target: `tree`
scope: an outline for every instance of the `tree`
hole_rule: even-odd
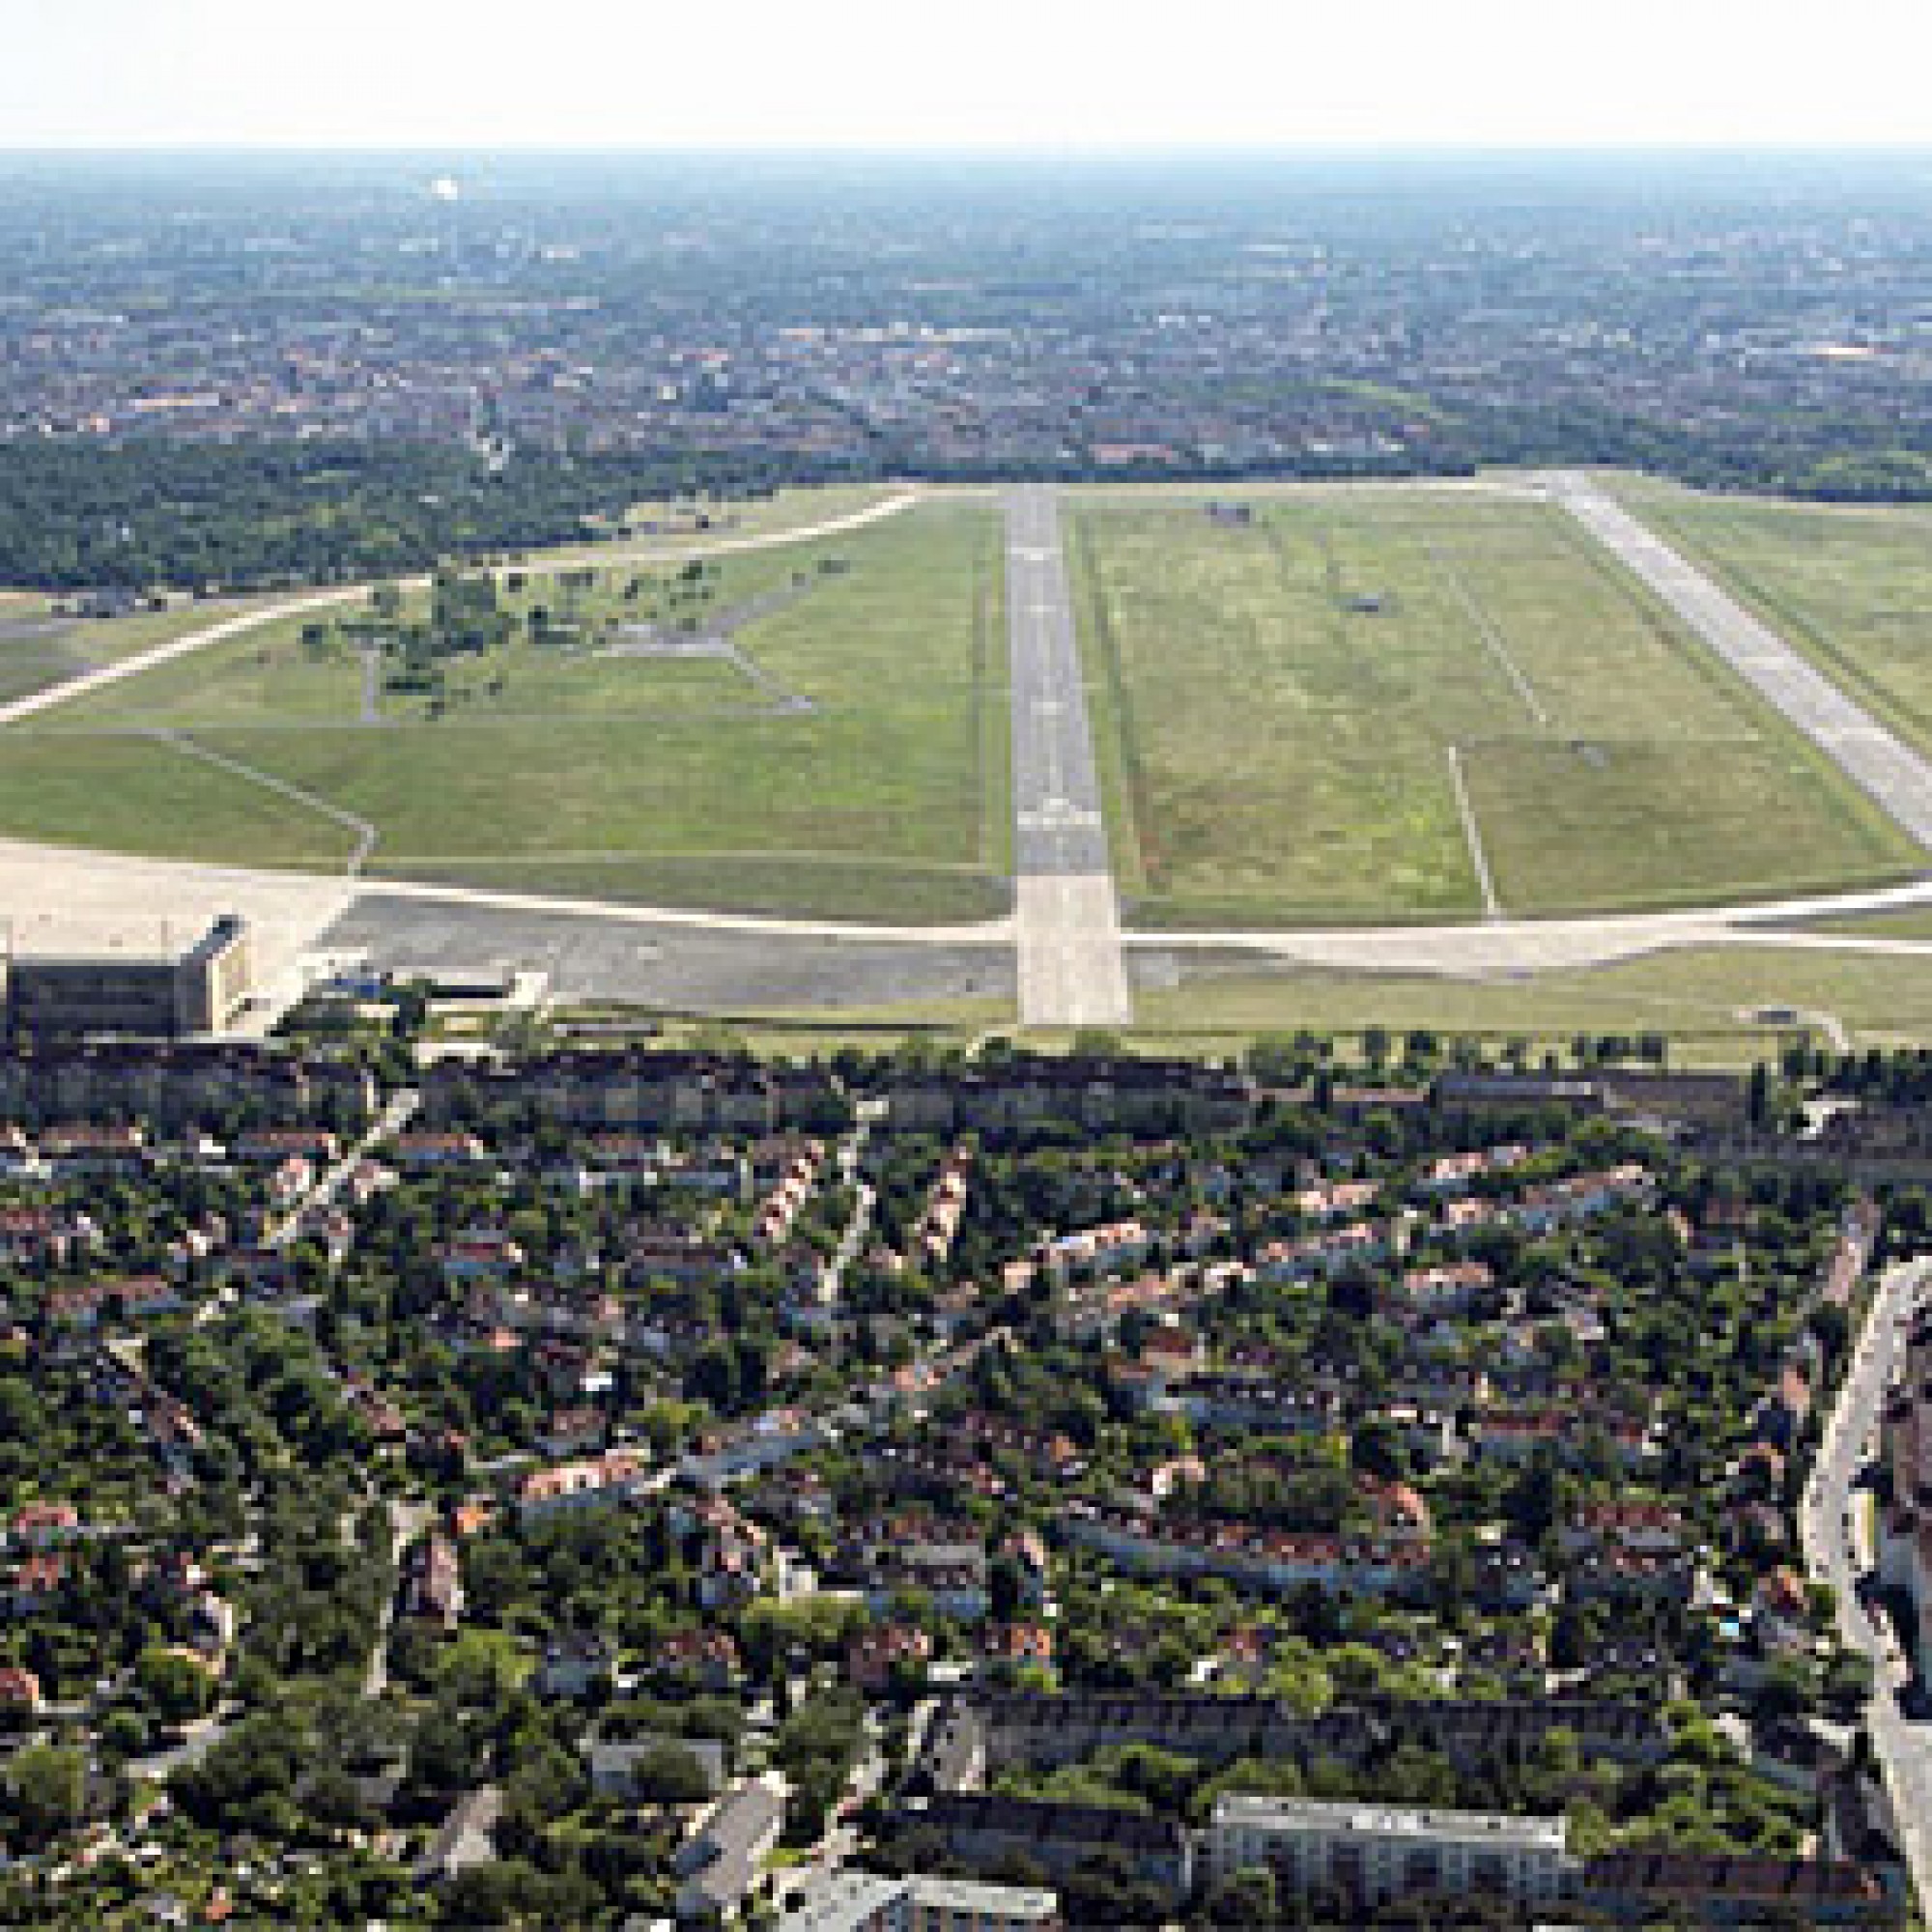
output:
[[[41,1848],[79,1822],[85,1809],[86,1759],[78,1748],[39,1744],[16,1752],[7,1766],[4,1786],[8,1806],[18,1826],[23,1843]]]
[[[515,1753],[515,1771],[505,1783],[500,1837],[505,1849],[514,1852],[521,1842],[534,1846],[547,1826],[575,1809],[587,1794],[586,1778],[580,1759],[548,1737],[539,1737],[533,1744]]]
[[[1562,1513],[1567,1487],[1554,1452],[1548,1444],[1539,1443],[1512,1489],[1507,1505],[1514,1528],[1525,1543],[1536,1544],[1553,1528]]]
[[[310,1816],[325,1827],[341,1830],[362,1829],[374,1822],[376,1815],[353,1777],[339,1766],[329,1765],[318,1772],[303,1794],[303,1804]]]
[[[522,1859],[509,1859],[465,1870],[452,1880],[442,1898],[442,1923],[457,1926],[497,1926],[527,1927],[587,1924],[596,1920],[599,1899],[595,1886],[575,1871],[552,1877]]]
[[[990,1612],[995,1621],[1005,1623],[1014,1621],[1024,1602],[1025,1586],[1023,1573],[1017,1560],[1010,1553],[1003,1552],[994,1558],[988,1572],[988,1589]]]
[[[1807,1318],[1807,1325],[1818,1340],[1829,1363],[1835,1362],[1842,1356],[1850,1337],[1850,1318],[1846,1309],[1836,1302],[1823,1301],[1811,1310]]]
[[[678,1745],[667,1743],[652,1748],[638,1759],[632,1768],[631,1780],[638,1797],[648,1802],[676,1804],[697,1803],[709,1795],[710,1783],[702,1765],[693,1752]]]
[[[174,1646],[152,1646],[143,1651],[136,1664],[136,1682],[141,1691],[165,1722],[178,1724],[205,1715],[212,1700],[213,1686],[210,1670],[200,1659]]]
[[[306,1745],[301,1733],[276,1719],[265,1717],[249,1720],[224,1736],[198,1764],[184,1765],[170,1778],[170,1791],[180,1808],[196,1823],[215,1832],[278,1831],[290,1823],[292,1795],[302,1771]]]
[[[409,1769],[409,1783],[418,1794],[442,1796],[462,1789],[473,1776],[479,1760],[476,1746],[466,1730],[458,1714],[445,1706],[436,1706],[424,1716],[412,1741]]]
[[[526,1671],[514,1639],[506,1632],[478,1629],[464,1630],[442,1649],[433,1673],[440,1688],[458,1704],[467,1708],[494,1708],[516,1689]]]
[[[693,1361],[686,1377],[686,1390],[692,1397],[709,1404],[715,1409],[727,1412],[735,1406],[739,1385],[738,1378],[739,1366],[736,1352],[723,1341],[708,1344]]]
[[[1275,1875],[1265,1867],[1254,1867],[1236,1872],[1211,1890],[1207,1903],[1208,1918],[1211,1924],[1245,1927],[1268,1926],[1279,1922],[1280,1911]]]

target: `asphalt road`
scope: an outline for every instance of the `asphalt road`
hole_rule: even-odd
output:
[[[1871,1658],[1876,1687],[1866,1717],[1905,1842],[1904,1846],[1920,1901],[1932,1899],[1932,1721],[1906,1719],[1897,1694],[1910,1676],[1884,1618],[1875,1623],[1856,1591],[1860,1575],[1870,1568],[1870,1553],[1862,1548],[1861,1495],[1854,1487],[1868,1458],[1865,1445],[1875,1432],[1885,1394],[1901,1361],[1899,1320],[1918,1303],[1932,1271],[1932,1258],[1893,1266],[1883,1278],[1833,1410],[1800,1510],[1801,1529],[1810,1575],[1833,1585],[1840,1632],[1846,1643]]]
[[[1717,654],[1824,752],[1922,847],[1932,850],[1932,766],[1714,582],[1623,508],[1586,475],[1565,471],[1551,478],[1553,496],[1586,530],[1669,605]]]
[[[1022,1022],[1035,1027],[1120,1026],[1131,1018],[1119,913],[1063,550],[1057,495],[1047,487],[1024,487],[1006,493],[1009,640],[1019,999]]]

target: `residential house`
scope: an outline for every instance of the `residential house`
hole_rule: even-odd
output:
[[[516,1493],[520,1516],[528,1521],[560,1510],[630,1501],[644,1492],[647,1482],[647,1463],[639,1451],[615,1448],[599,1457],[564,1463],[528,1472],[517,1483]]]
[[[668,1734],[647,1734],[620,1739],[591,1739],[582,1748],[594,1796],[609,1802],[622,1804],[638,1802],[637,1776],[640,1765],[668,1751],[688,1756],[701,1774],[708,1794],[714,1796],[723,1788],[726,1771],[724,1745],[718,1739]]]
[[[410,1551],[402,1587],[402,1614],[410,1621],[432,1626],[446,1634],[455,1632],[460,1623],[465,1601],[459,1551],[453,1539],[439,1529],[433,1529]]]
[[[892,1688],[901,1676],[921,1673],[934,1653],[931,1635],[915,1625],[888,1621],[856,1634],[846,1645],[844,1665],[847,1681],[867,1695],[877,1695]]]

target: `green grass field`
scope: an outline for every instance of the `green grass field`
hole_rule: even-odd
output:
[[[350,844],[341,826],[138,734],[167,729],[375,825],[374,871],[482,885],[858,918],[978,918],[1000,908],[1008,846],[1004,616],[998,521],[983,507],[945,504],[918,509],[860,533],[721,559],[702,608],[678,607],[664,582],[627,601],[629,571],[576,596],[589,643],[579,651],[518,642],[485,658],[455,660],[441,717],[415,696],[371,690],[358,650],[304,645],[299,623],[272,626],[121,683],[0,737],[0,832],[134,850],[304,866]],[[746,664],[604,653],[596,626],[619,611],[696,624],[782,588],[795,598],[734,635]],[[572,598],[559,584],[533,581],[521,597],[568,615]],[[44,776],[70,762],[88,778],[50,793]],[[164,775],[185,765],[198,777],[175,798]]]
[[[1759,946],[1669,950],[1598,967],[1483,981],[1453,980],[1419,975],[1354,974],[1289,964],[1271,967],[1231,954],[1201,962],[1179,985],[1137,994],[1134,1039],[1150,1047],[1230,1050],[1260,1034],[1308,1030],[1354,1035],[1369,1027],[1483,1036],[1496,1044],[1515,1037],[1562,1051],[1577,1033],[1655,1031],[1671,1037],[1675,1062],[1738,1066],[1773,1055],[1789,1029],[1749,1019],[1759,1009],[1787,1009],[1805,1016],[1830,1015],[1844,1025],[1859,1047],[1932,1041],[1932,975],[1918,959]],[[1801,1021],[1823,1038],[1815,1017]]]
[[[348,861],[355,841],[342,825],[156,740],[131,735],[113,737],[29,735],[16,730],[0,736],[0,836],[185,860],[218,860],[251,866],[338,869]]]
[[[1755,895],[1904,875],[1914,857],[1903,837],[1553,508],[1455,492],[1257,493],[1249,527],[1217,525],[1183,497],[1126,500],[1117,492],[1073,497],[1071,553],[1122,887],[1136,923],[1199,925],[1473,916],[1483,908],[1450,758],[1454,747],[1501,909],[1532,915]]]
[[[1631,507],[1714,575],[1843,688],[1920,750],[1932,750],[1932,508],[1823,506],[1695,494],[1656,480],[1631,478],[1616,486]]]

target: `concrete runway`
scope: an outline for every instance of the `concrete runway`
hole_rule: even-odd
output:
[[[1703,573],[1613,500],[1589,475],[1561,471],[1550,478],[1553,497],[1592,536],[1667,603],[1714,651],[1826,753],[1918,843],[1932,851],[1932,766]]]
[[[1122,1026],[1131,1018],[1115,888],[1063,551],[1057,495],[1049,488],[1029,486],[1006,493],[1015,856],[1019,1003],[1023,1024],[1036,1027]]]

